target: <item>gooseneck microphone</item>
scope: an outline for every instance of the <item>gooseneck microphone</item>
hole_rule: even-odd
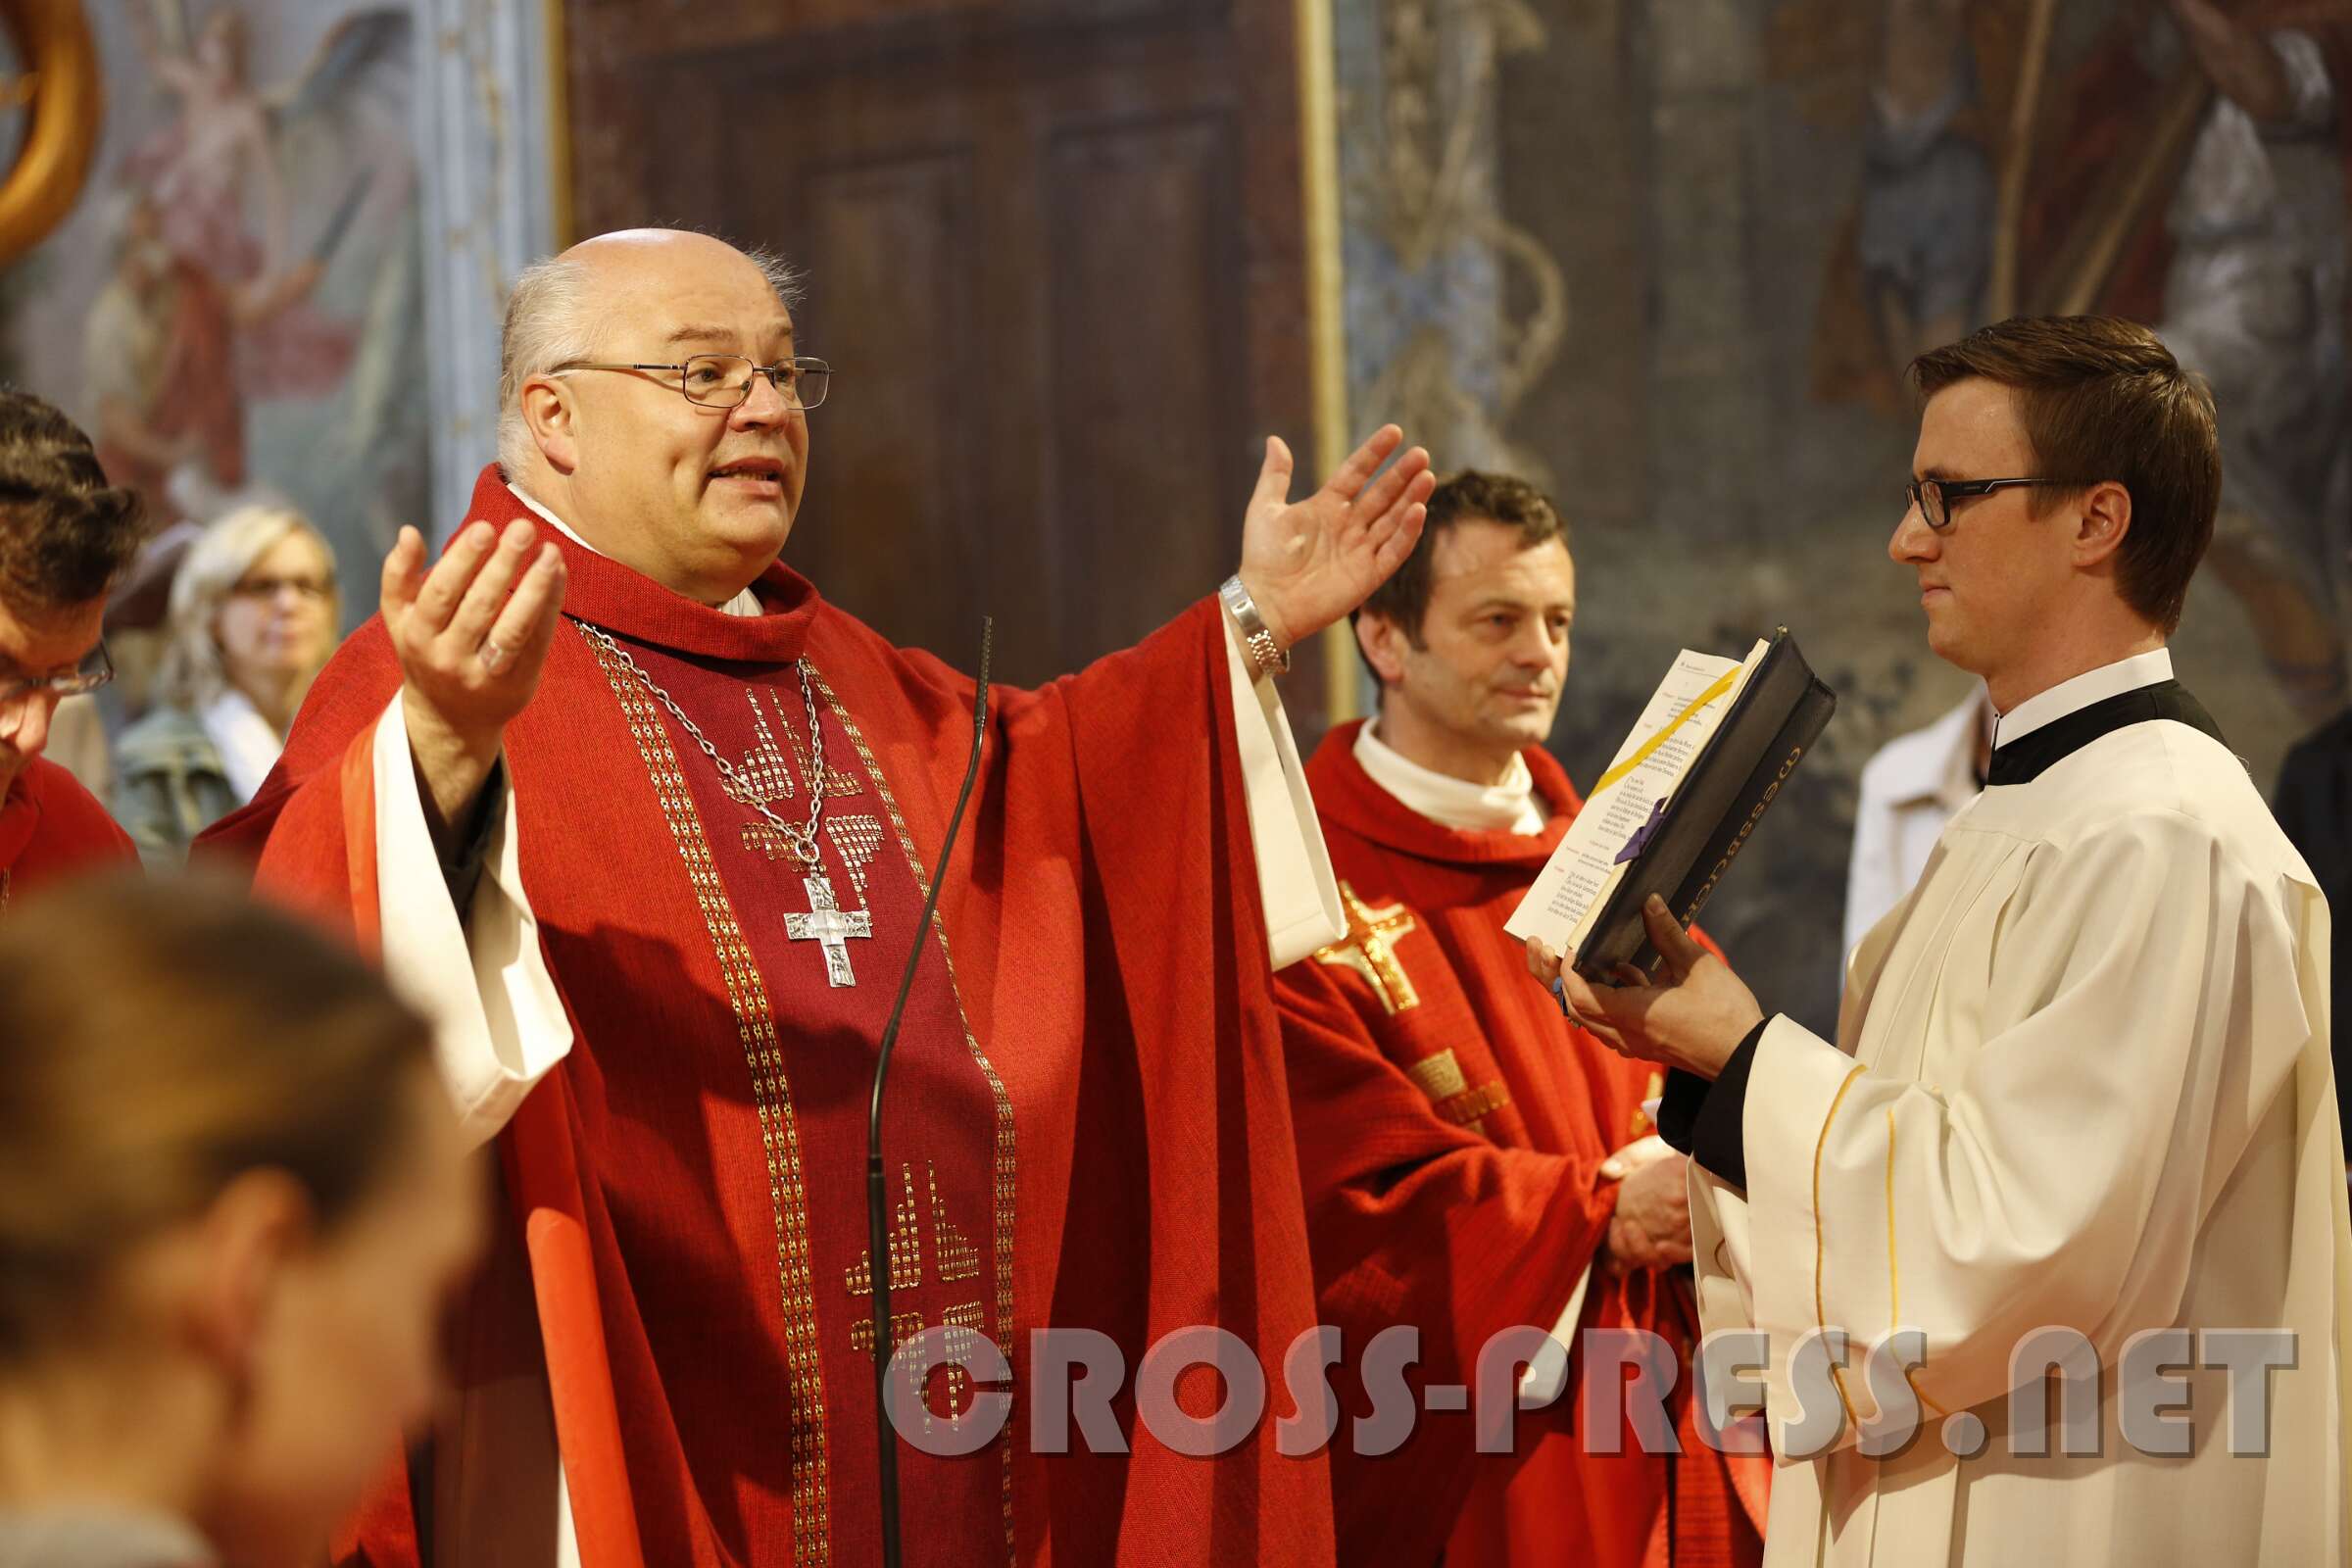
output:
[[[892,1338],[887,1247],[887,1198],[881,1143],[885,1088],[899,1031],[919,961],[929,945],[928,935],[953,849],[977,777],[984,748],[993,621],[983,616],[983,637],[973,717],[973,734],[967,769],[947,829],[894,1005],[881,1038],[873,1077],[867,1135],[867,1183],[869,1260],[874,1354],[879,1500],[883,1563],[886,1568],[902,1568],[901,1525],[895,1432],[891,1422],[888,1386],[895,1346]]]

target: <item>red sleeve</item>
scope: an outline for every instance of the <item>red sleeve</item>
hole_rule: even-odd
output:
[[[1329,967],[1311,960],[1289,966],[1275,980],[1322,1322],[1341,1328],[1345,1359],[1329,1374],[1346,1421],[1374,1411],[1357,1360],[1372,1338],[1395,1323],[1420,1329],[1419,1363],[1404,1376],[1418,1408],[1429,1411],[1428,1386],[1454,1383],[1475,1389],[1478,1350],[1496,1330],[1520,1324],[1551,1329],[1603,1239],[1615,1193],[1600,1187],[1596,1160],[1501,1146],[1438,1116],[1427,1095],[1382,1051],[1372,1019]],[[1386,1459],[1361,1456],[1344,1435],[1331,1451],[1340,1561],[1437,1561],[1471,1484],[1476,1431],[1467,1415],[1423,1415],[1404,1447]]]
[[[1498,1329],[1520,1324],[1551,1328],[1601,1244],[1614,1206],[1614,1187],[1601,1184],[1597,1159],[1502,1146],[1441,1117],[1427,1095],[1384,1052],[1359,1001],[1325,965],[1302,961],[1276,977],[1320,1302],[1328,1320],[1373,1332],[1391,1322],[1415,1322],[1424,1330],[1424,1357],[1434,1375],[1469,1374],[1480,1347]]]
[[[34,758],[24,770],[24,788],[39,812],[39,823],[10,870],[17,891],[27,891],[65,875],[113,868],[138,859],[133,841],[70,771],[44,759]]]
[[[1200,602],[1150,639],[1035,694],[1067,708],[1083,846],[1105,919],[1084,939],[1099,994],[1123,996],[1143,1099],[1136,1153],[1148,1171],[1156,1288],[1146,1335],[1152,1343],[1185,1324],[1216,1322],[1241,1335],[1270,1370],[1316,1321],[1268,947],[1242,771],[1222,613],[1212,597]],[[1331,1561],[1330,1480],[1322,1460],[1276,1453],[1277,1420],[1268,1418],[1243,1446],[1211,1465],[1148,1449],[1140,1431],[1125,1492],[1166,1498],[1169,1516],[1248,1518],[1249,1526],[1215,1531],[1220,1558],[1276,1562]],[[1035,725],[1043,714],[1007,705],[1015,726]],[[1119,1560],[1147,1561],[1152,1550],[1125,1548]]]

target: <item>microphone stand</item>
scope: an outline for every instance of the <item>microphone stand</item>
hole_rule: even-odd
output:
[[[885,1087],[899,1030],[919,960],[924,952],[947,867],[982,760],[988,699],[993,621],[984,616],[982,648],[973,717],[973,738],[966,772],[942,845],[898,994],[880,1042],[873,1078],[867,1134],[867,1186],[870,1286],[872,1308],[882,1558],[885,1568],[902,1568],[901,1524],[895,1431],[890,1420],[889,1379],[895,1348],[891,1329],[886,1215],[888,1211],[881,1138]]]

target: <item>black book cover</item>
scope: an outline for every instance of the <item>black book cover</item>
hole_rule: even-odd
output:
[[[1786,627],[1778,628],[1724,722],[1672,796],[1645,846],[1607,900],[1577,958],[1577,971],[1592,980],[1607,980],[1615,965],[1629,962],[1653,975],[1661,959],[1648,941],[1641,910],[1650,895],[1658,893],[1685,927],[1694,919],[1777,795],[1828,722],[1837,696],[1812,672]]]

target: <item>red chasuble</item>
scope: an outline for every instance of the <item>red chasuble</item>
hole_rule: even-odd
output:
[[[538,694],[506,738],[523,878],[576,1042],[499,1139],[531,1266],[572,1507],[586,1564],[868,1564],[878,1556],[863,1168],[872,1061],[968,755],[974,683],[927,654],[892,647],[778,564],[756,584],[763,615],[729,617],[565,541],[566,612]],[[994,694],[984,768],[929,931],[895,1060],[885,1134],[898,1334],[940,1325],[996,1341],[1015,1372],[1007,1433],[968,1458],[935,1458],[900,1442],[907,1563],[1331,1562],[1326,1464],[1277,1456],[1272,1412],[1244,1445],[1212,1462],[1176,1454],[1136,1420],[1132,1379],[1146,1348],[1181,1325],[1221,1324],[1273,1367],[1313,1317],[1311,1283],[1220,620],[1209,599],[1138,647],[1037,691]],[[315,687],[273,780],[215,840],[259,849],[261,876],[299,901],[374,905],[368,760],[371,729],[400,681],[380,620],[349,640]],[[1124,1353],[1128,1386],[1111,1406],[1132,1453],[1031,1455],[1030,1332],[1046,1326],[1100,1330]],[[786,918],[812,906],[802,866],[621,661],[577,624],[600,627],[670,695],[776,815],[800,823],[823,788],[822,868],[843,910],[868,914],[872,935],[845,940],[856,985],[832,987],[818,943],[790,938]],[[366,1560],[414,1561],[405,1507],[370,1512]],[[528,514],[489,469],[469,513],[502,525]],[[796,659],[806,659],[822,728],[823,778],[814,778]],[[941,1376],[931,1396],[940,1422],[970,1393]]]
[[[136,861],[135,845],[101,806],[65,767],[35,757],[12,782],[0,804],[0,903],[28,892],[62,875]]]
[[[1657,1091],[1652,1072],[1568,1025],[1502,927],[1582,805],[1558,764],[1540,748],[1523,753],[1550,815],[1541,835],[1451,829],[1405,806],[1366,774],[1352,751],[1360,723],[1327,735],[1306,769],[1349,919],[1348,937],[1277,977],[1323,1322],[1341,1326],[1349,1359],[1389,1325],[1417,1324],[1423,1337],[1415,1386],[1473,1383],[1479,1348],[1499,1329],[1555,1326],[1588,1263],[1594,1265],[1580,1329],[1640,1327],[1662,1336],[1685,1363],[1670,1401],[1686,1454],[1674,1463],[1674,1565],[1758,1562],[1766,1460],[1746,1461],[1738,1496],[1721,1457],[1697,1443],[1689,1418],[1689,1353],[1698,1335],[1695,1301],[1684,1271],[1624,1271],[1599,1253],[1616,1194],[1596,1173],[1607,1154],[1651,1131],[1640,1103]],[[1632,1565],[1666,1562],[1668,1459],[1642,1454],[1627,1424],[1620,1455],[1588,1454],[1575,1417],[1586,1362],[1579,1351],[1569,1387],[1547,1410],[1520,1412],[1514,1456],[1476,1457],[1471,1414],[1423,1414],[1404,1446],[1375,1458],[1335,1443],[1332,1459],[1341,1561],[1352,1564],[1517,1564]],[[1346,1367],[1334,1378],[1355,1414],[1375,1407]]]

